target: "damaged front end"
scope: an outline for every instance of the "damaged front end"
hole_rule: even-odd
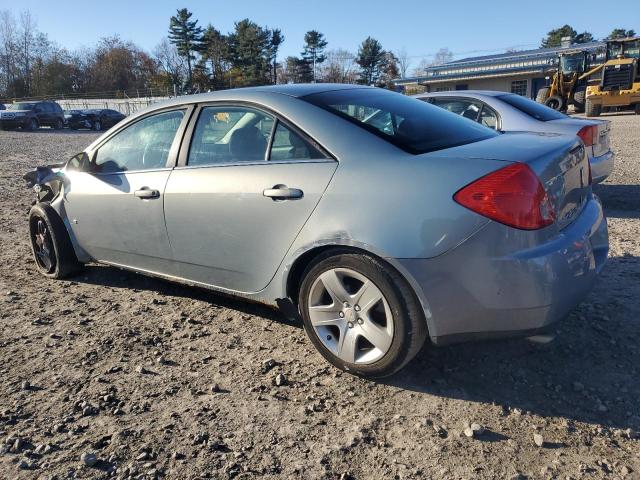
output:
[[[57,164],[37,167],[23,175],[23,178],[26,182],[28,188],[32,188],[36,195],[36,198],[33,203],[42,202],[51,202],[58,194],[64,179],[64,174],[61,169],[65,166],[65,162],[61,164]]]

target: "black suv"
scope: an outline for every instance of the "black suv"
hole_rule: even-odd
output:
[[[42,126],[49,126],[55,129],[61,129],[64,125],[64,114],[62,109],[56,102],[50,101],[36,101],[32,102],[17,102],[12,104],[5,110],[0,113],[0,128],[4,129],[15,128],[19,127],[26,130],[34,130]]]

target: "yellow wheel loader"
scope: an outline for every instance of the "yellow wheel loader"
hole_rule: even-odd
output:
[[[608,40],[606,46],[606,59],[605,63],[583,74],[580,78],[587,78],[601,71],[600,81],[589,81],[587,86],[585,108],[587,117],[596,117],[606,110],[635,110],[636,115],[640,113],[640,37],[616,39]]]
[[[587,51],[581,50],[559,53],[556,72],[553,75],[550,85],[542,88],[537,92],[536,101],[556,110],[561,111],[566,111],[569,105],[573,105],[576,112],[580,113],[584,112],[585,106],[585,93],[586,83],[582,77],[587,68],[588,62],[591,57]]]

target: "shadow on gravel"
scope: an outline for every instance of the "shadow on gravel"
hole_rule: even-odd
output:
[[[640,428],[640,415],[637,408],[640,395],[640,323],[637,310],[629,309],[630,299],[640,299],[640,258],[632,256],[610,258],[597,287],[587,300],[558,325],[556,341],[544,346],[537,346],[523,339],[455,345],[439,348],[426,346],[414,360],[396,375],[388,379],[384,383],[416,392],[475,402],[490,403],[501,406],[504,415],[530,412],[543,416],[563,417],[569,420],[597,424],[612,428]]]
[[[188,298],[206,302],[216,306],[232,309],[248,314],[262,317],[272,321],[301,328],[302,325],[288,320],[278,310],[259,303],[226,295],[222,293],[209,291],[203,288],[186,286],[159,279],[149,277],[113,267],[98,265],[88,265],[82,273],[70,280],[81,283],[100,285],[116,288],[124,288],[157,292],[164,295]]]
[[[557,340],[541,348],[522,339],[465,344],[436,348],[427,345],[417,357],[399,373],[381,382],[418,393],[499,405],[505,415],[531,412],[543,416],[560,416],[572,421],[602,424],[609,427],[640,429],[640,418],[637,411],[637,400],[640,396],[640,357],[637,346],[640,342],[640,327],[633,313],[625,312],[626,298],[640,298],[640,257],[611,257],[600,280],[600,285],[587,301],[559,323]],[[287,320],[279,311],[262,305],[197,288],[183,286],[106,266],[92,265],[72,281],[111,287],[153,291],[164,295],[188,298],[262,317],[282,324],[301,328],[301,324]],[[496,433],[492,441],[504,440]],[[616,289],[624,284],[624,294]]]
[[[620,185],[598,184],[593,187],[594,192],[599,196],[603,204],[607,216],[619,218],[640,218],[640,185]]]

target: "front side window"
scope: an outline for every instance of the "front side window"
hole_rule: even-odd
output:
[[[425,153],[483,140],[498,134],[477,123],[469,122],[440,108],[419,100],[386,90],[374,88],[352,89],[331,91],[303,96],[301,99],[326,110],[376,135],[410,153],[416,154]]]
[[[184,109],[161,113],[144,118],[127,127],[111,138],[97,150],[95,160],[94,171],[100,173],[107,173],[165,168],[173,141],[184,116]]]
[[[245,162],[266,161],[267,146],[271,130],[275,122],[273,117],[263,112],[248,107],[204,107],[200,113],[190,146],[188,161],[188,166],[199,166]]]
[[[295,132],[280,122],[278,122],[273,139],[269,160],[273,161],[290,160],[319,159],[326,158],[325,155]]]

